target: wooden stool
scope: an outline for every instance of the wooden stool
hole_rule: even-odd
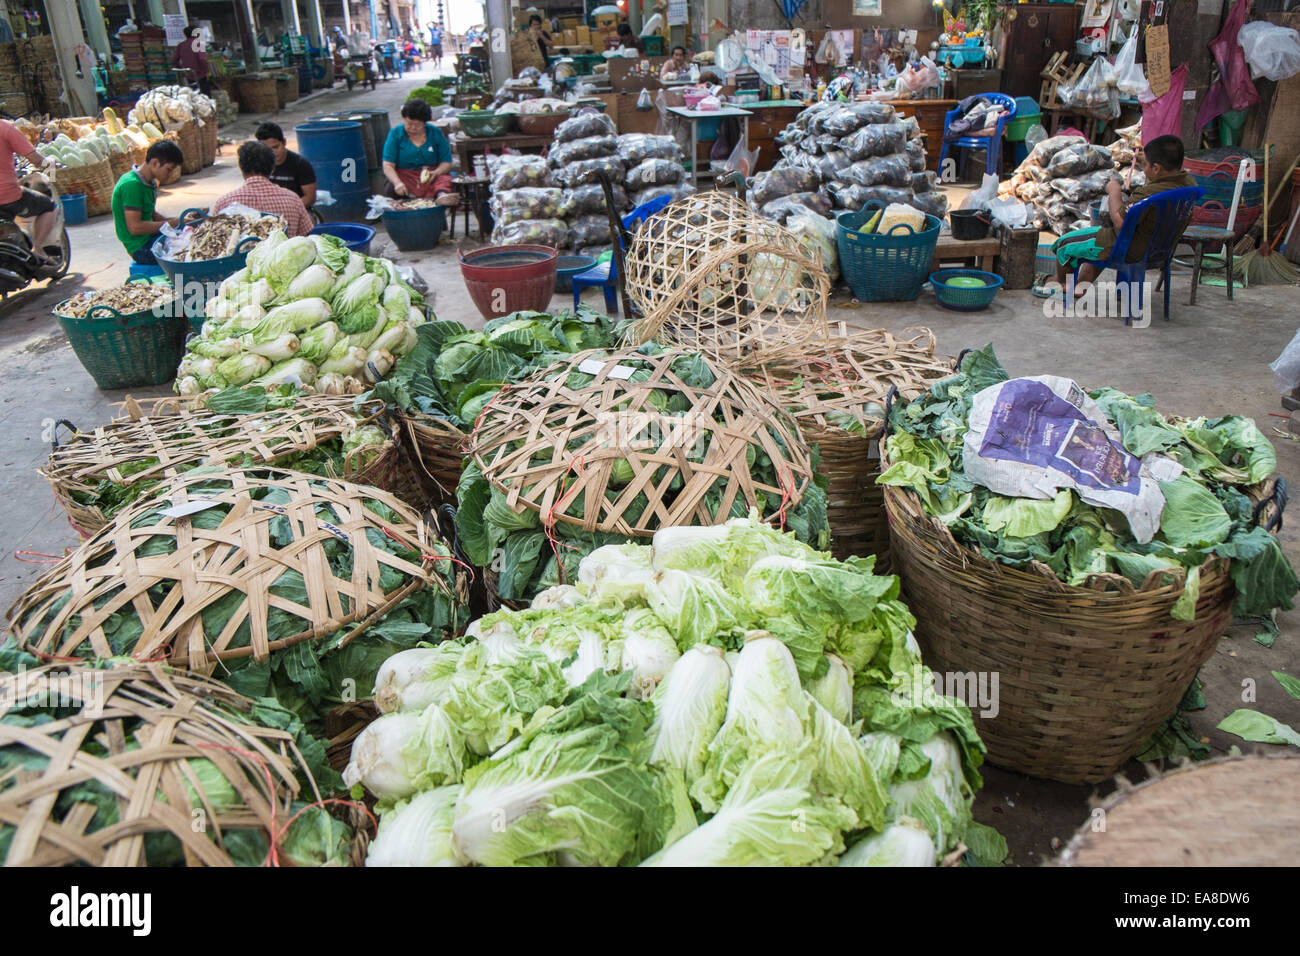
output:
[[[1190,306],[1195,304],[1202,266],[1202,257],[1207,246],[1212,250],[1221,244],[1224,248],[1225,264],[1225,277],[1228,301],[1233,299],[1233,257],[1234,233],[1226,229],[1202,226],[1189,226],[1182,235],[1181,241],[1191,246],[1194,253],[1193,273],[1191,289]]]

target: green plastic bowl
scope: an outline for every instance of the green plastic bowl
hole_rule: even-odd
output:
[[[505,135],[511,131],[514,125],[515,114],[509,113],[499,114],[493,111],[480,111],[465,111],[458,116],[461,130],[470,137],[492,137]]]

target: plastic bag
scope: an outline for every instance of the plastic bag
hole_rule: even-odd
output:
[[[555,142],[563,143],[591,137],[615,135],[617,131],[614,121],[604,113],[593,110],[589,111],[584,111],[560,124],[555,133]]]
[[[1081,144],[1086,144],[1086,140],[1082,137],[1067,135],[1059,135],[1043,140],[1033,147],[1027,159],[1028,163],[1035,166],[1047,167],[1055,154],[1066,147]]]
[[[823,153],[830,149],[838,148],[841,139],[830,133],[823,133],[813,137],[818,152]]]
[[[627,171],[625,182],[626,188],[630,191],[638,191],[655,185],[668,185],[680,181],[684,175],[684,169],[680,163],[664,159],[648,159]]]
[[[1133,33],[1125,42],[1116,58],[1114,69],[1115,87],[1121,95],[1137,97],[1150,97],[1150,87],[1142,68],[1136,62],[1137,38],[1138,30],[1134,29]]]
[[[653,100],[648,90],[643,87],[637,99],[636,108],[639,111],[651,111],[654,107]]]
[[[495,225],[492,234],[492,242],[496,244],[514,244],[531,243],[555,246],[560,249],[567,245],[569,228],[564,221],[557,219],[541,219],[539,220],[523,220],[510,223]]]
[[[815,192],[801,192],[777,199],[763,205],[758,212],[765,218],[784,224],[789,216],[800,210],[807,210],[822,216],[829,215],[831,210],[824,200]]]
[[[909,140],[906,145],[905,152],[908,157],[910,169],[914,172],[920,172],[925,170],[928,159],[924,145],[920,140]]]
[[[910,173],[910,185],[915,193],[922,193],[934,190],[938,184],[938,178],[937,173],[930,171],[922,171]]]
[[[837,208],[859,210],[866,202],[874,200],[885,204],[896,203],[910,203],[914,197],[911,189],[883,186],[872,186],[868,187],[838,183],[831,183],[828,187]],[[923,194],[927,195],[943,195],[941,194]]]
[[[1058,95],[1064,104],[1086,111],[1100,118],[1113,118],[1119,115],[1118,90],[1109,82],[1112,77],[1113,69],[1103,56],[1098,56],[1076,84],[1059,86]]]
[[[579,217],[570,224],[568,236],[570,246],[577,248],[584,246],[611,242],[610,222],[607,215],[587,215]]]
[[[575,162],[609,156],[617,155],[617,137],[610,135],[583,138],[556,144],[549,150],[548,161],[552,168],[563,167]]]
[[[1290,393],[1300,386],[1300,330],[1296,334],[1279,355],[1269,366],[1274,374],[1275,387],[1283,394]]]
[[[816,188],[819,183],[819,178],[813,170],[793,167],[780,167],[755,176],[750,188],[750,195],[759,206],[794,193],[808,191]]]
[[[591,183],[569,190],[564,191],[563,218],[570,218],[585,214],[606,213],[606,199],[601,183]],[[620,212],[631,207],[627,193],[621,185],[612,183],[612,191]]]
[[[988,209],[993,201],[997,198],[998,180],[996,176],[985,173],[982,179],[980,188],[968,194],[963,200],[959,208],[964,209]]]
[[[1107,148],[1085,143],[1068,147],[1057,153],[1046,167],[1049,176],[1053,179],[1064,177],[1077,177],[1097,169],[1114,167],[1111,152]]]
[[[817,168],[823,180],[825,181],[842,179],[847,170],[852,166],[853,162],[847,153],[837,148],[829,151],[823,156],[816,160]]]
[[[1076,203],[1095,199],[1104,193],[1107,183],[1113,178],[1118,178],[1113,169],[1105,168],[1076,177],[1053,179],[1050,187],[1067,201]]]
[[[1300,34],[1295,30],[1262,21],[1244,23],[1238,34],[1238,39],[1254,78],[1264,77],[1274,81],[1280,81],[1300,72]]]
[[[494,193],[489,205],[494,221],[503,224],[524,219],[538,219],[559,218],[563,215],[564,195],[559,188],[546,188],[527,187],[518,189]]]
[[[736,144],[724,165],[725,170],[729,172],[737,172],[746,177],[750,175],[757,161],[759,153],[759,149],[747,150],[742,141]]]
[[[492,190],[495,192],[527,187],[547,187],[552,185],[550,170],[544,157],[533,155],[505,155],[500,157],[488,156],[488,164]]]
[[[850,166],[842,178],[847,177],[848,181],[861,186],[887,185],[892,186],[909,186],[911,179],[911,170],[906,155],[901,153],[889,156],[875,157],[857,162]]]
[[[601,172],[606,173],[612,181],[622,181],[624,174],[624,164],[616,157],[602,157],[572,163],[554,171],[553,178],[560,186],[572,189],[587,183],[597,183]]]
[[[795,235],[802,246],[810,252],[816,253],[832,282],[838,281],[840,274],[835,221],[817,213],[806,207],[801,207],[792,211],[784,221],[785,228]]]
[[[674,160],[680,162],[683,157],[680,147],[673,136],[634,133],[618,136],[617,151],[620,158],[631,168],[647,159],[656,158]]]
[[[1031,210],[1027,204],[1010,200],[996,199],[990,206],[990,211],[995,221],[999,222],[1010,228],[1022,228],[1029,224]]]
[[[905,134],[909,142],[919,140],[921,133],[919,122],[915,116],[901,118],[900,122],[904,125]]]
[[[824,152],[818,142],[819,136],[809,135],[798,144],[798,149],[806,154],[815,155]]]
[[[937,190],[914,195],[909,201],[912,206],[940,219],[947,215],[949,208],[947,196],[942,192]]]
[[[668,196],[674,200],[688,196],[695,192],[695,187],[686,182],[669,185],[655,186],[633,193],[629,193],[629,198],[634,208],[661,196]]]
[[[891,123],[866,125],[840,141],[840,147],[855,161],[874,156],[883,156],[899,152],[904,149],[906,141],[905,129],[902,123],[892,121]]]

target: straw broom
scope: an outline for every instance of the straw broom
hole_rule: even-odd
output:
[[[1270,209],[1280,195],[1283,186],[1290,177],[1300,158],[1293,160],[1273,196],[1268,196],[1270,148],[1266,146],[1264,153],[1264,179],[1265,199],[1263,215],[1263,227],[1259,249],[1254,249],[1254,239],[1248,233],[1234,250],[1234,275],[1242,281],[1243,286],[1275,284],[1295,284],[1300,282],[1300,269],[1284,258],[1272,254],[1276,246],[1276,238],[1271,245],[1269,239],[1269,219]],[[1243,245],[1248,240],[1251,244],[1243,249]]]

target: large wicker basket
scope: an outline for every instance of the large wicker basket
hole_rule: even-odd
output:
[[[203,150],[201,133],[197,120],[187,120],[177,130],[179,142],[183,155],[182,173],[189,176],[203,169]]]
[[[119,153],[111,153],[108,158],[110,166],[110,173],[115,185],[123,174],[130,171],[133,164],[130,152],[121,152]]]
[[[937,673],[999,674],[997,716],[983,717],[972,707],[991,764],[1066,783],[1095,783],[1110,777],[1175,710],[1181,697],[1230,624],[1235,593],[1226,559],[1213,558],[1200,568],[1199,594],[1193,622],[1176,620],[1169,613],[1184,589],[1183,569],[1153,572],[1140,590],[1120,575],[1095,575],[1086,586],[1069,586],[1043,565],[1024,571],[991,560],[957,542],[945,524],[925,514],[920,500],[911,490],[884,487],[893,558],[917,624],[915,634],[927,665]]]
[[[283,108],[289,103],[297,100],[299,96],[298,87],[298,79],[296,74],[277,74],[276,79],[276,87],[278,107]]]
[[[217,117],[213,115],[203,122],[199,129],[199,142],[203,167],[214,165],[217,148]]]
[[[455,504],[457,487],[465,456],[466,434],[449,422],[429,415],[402,412],[400,416],[406,451],[414,460],[416,470],[427,497],[436,505]]]
[[[167,186],[172,185],[179,181],[182,175],[182,167],[178,166],[172,166],[170,175],[165,179],[159,182],[161,186]],[[178,130],[169,130],[164,135],[164,139],[175,143],[179,146],[182,144]]]
[[[117,180],[112,176],[112,169],[109,160],[105,159],[84,166],[58,169],[55,178],[59,193],[64,195],[78,193],[86,195],[87,216],[102,215],[111,212],[112,192]]]
[[[238,81],[238,98],[241,111],[252,113],[272,113],[277,111],[279,107],[276,78],[272,76],[242,76]]]

